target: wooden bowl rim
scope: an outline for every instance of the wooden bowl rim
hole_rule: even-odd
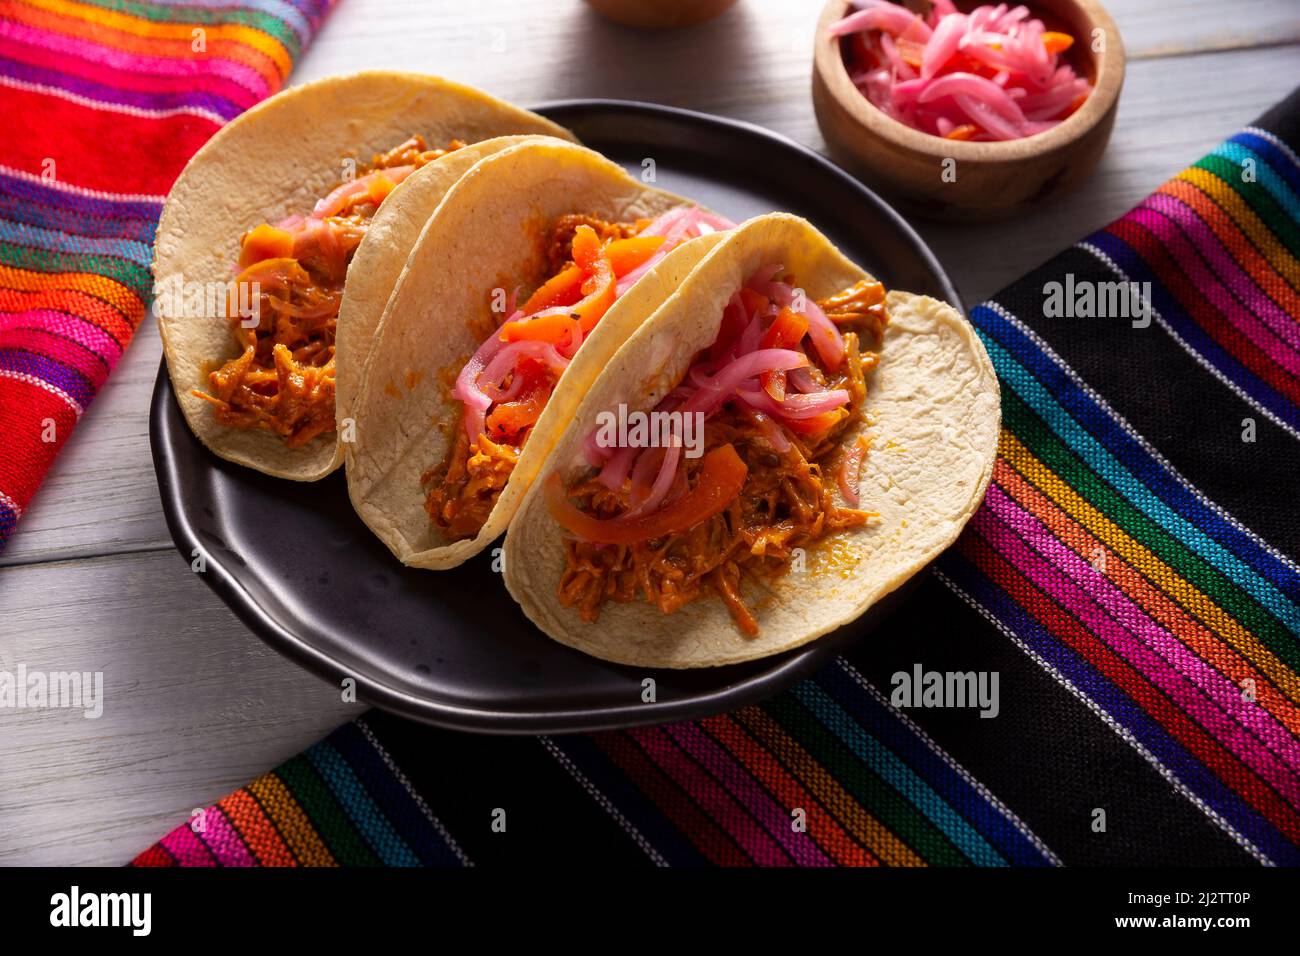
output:
[[[840,48],[840,39],[828,36],[829,25],[845,16],[853,0],[828,0],[819,19],[814,52],[814,68],[830,96],[861,126],[879,138],[911,152],[939,160],[949,158],[968,163],[1016,163],[1066,149],[1081,140],[1106,117],[1118,99],[1127,64],[1122,39],[1114,21],[1098,0],[1062,0],[1076,8],[1089,25],[1088,32],[1100,27],[1107,35],[1106,49],[1099,55],[1093,92],[1076,112],[1049,131],[1015,140],[992,142],[951,141],[917,130],[891,118],[871,103],[851,82]],[[1036,4],[1027,0],[1032,13]]]

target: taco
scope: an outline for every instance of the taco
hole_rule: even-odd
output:
[[[953,540],[982,499],[995,457],[1000,415],[998,383],[982,344],[956,308],[930,298],[885,289],[801,218],[777,213],[748,221],[712,247],[685,281],[627,341],[588,391],[533,484],[506,536],[503,555],[506,585],[531,620],[551,638],[602,659],[647,667],[689,668],[735,663],[798,647],[852,620],[921,569]]]
[[[510,146],[475,164],[447,193],[410,257],[387,305],[353,410],[357,441],[346,446],[349,493],[359,515],[405,564],[435,569],[455,566],[479,551],[504,531],[520,498],[589,384],[632,331],[684,280],[698,260],[732,223],[681,198],[647,186],[598,154],[576,145],[548,140]]]
[[[187,424],[218,456],[275,476],[301,480],[321,479],[343,460],[336,423],[345,419],[381,311],[405,259],[442,195],[474,162],[516,141],[514,133],[573,138],[554,123],[465,86],[418,74],[372,71],[305,84],[272,97],[223,128],[190,161],[171,190],[161,216],[154,250],[155,306],[171,379]]]

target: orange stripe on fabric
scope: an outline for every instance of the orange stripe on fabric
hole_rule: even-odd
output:
[[[726,714],[702,719],[700,725],[731,752],[787,809],[801,808],[805,810],[809,834],[838,864],[857,866],[880,866],[880,861],[845,831],[815,798],[758,743],[746,734],[743,728]]]
[[[136,329],[145,312],[143,301],[124,285],[106,277],[92,273],[44,273],[0,265],[0,286],[23,291],[42,290],[65,290],[81,292],[92,296],[113,306]]]
[[[18,3],[13,0],[0,0],[0,16],[29,26],[133,54],[180,60],[209,59],[218,58],[240,63],[256,71],[274,91],[281,86],[285,77],[275,60],[263,52],[245,43],[233,40],[216,38],[205,41],[206,52],[198,55],[192,47],[193,39],[187,29],[184,39],[146,36],[105,26],[80,17],[34,7],[28,2]]]
[[[337,862],[296,800],[281,780],[272,772],[263,775],[244,788],[255,797],[269,818],[274,821],[282,837],[302,866],[338,866]]]
[[[1174,181],[1189,182],[1211,198],[1217,206],[1226,211],[1242,230],[1263,253],[1276,270],[1295,288],[1300,288],[1300,263],[1278,239],[1233,187],[1201,167],[1193,167],[1178,174]]]
[[[299,865],[288,846],[276,831],[273,823],[253,797],[245,790],[241,789],[220,800],[217,805],[225,814],[259,864],[266,867],[291,867]]]
[[[1279,686],[1286,686],[1296,676],[1268,648],[1208,596],[1182,577],[1152,552],[1133,538],[1081,496],[1030,452],[1014,435],[1004,428],[999,439],[999,454],[1030,482],[1133,567],[1138,568],[1181,606],[1225,639]]]
[[[1300,295],[1260,252],[1235,223],[1220,214],[1222,210],[1206,195],[1190,183],[1180,180],[1173,180],[1161,186],[1158,192],[1172,196],[1192,209],[1209,226],[1235,259],[1260,287],[1293,318],[1300,316]]]
[[[135,330],[118,311],[108,304],[92,296],[78,292],[59,290],[22,291],[0,288],[0,313],[15,313],[34,310],[55,311],[75,316],[93,324],[119,343],[124,348],[129,342]]]
[[[261,52],[273,62],[282,78],[287,77],[292,68],[292,61],[288,52],[280,42],[256,29],[240,24],[193,24],[151,21],[120,12],[74,2],[70,0],[25,0],[29,5],[55,13],[77,18],[107,28],[144,37],[185,40],[187,44],[193,39],[193,29],[203,29],[209,43],[218,38],[245,45]]]
[[[799,744],[795,741],[767,714],[758,707],[746,707],[733,715],[787,767],[791,769],[826,808],[878,859],[887,865],[917,867],[926,865],[924,860],[896,835],[873,816],[853,797]]]
[[[1246,680],[1254,681],[1258,701],[1293,733],[1300,734],[1300,709],[1295,706],[1300,690],[1300,678],[1284,666],[1279,686],[1275,686],[1261,669],[1257,669],[1231,646],[1222,641],[1160,591],[1135,568],[1069,517],[1014,470],[1005,460],[995,462],[994,477],[997,484],[1020,504],[1041,520],[1064,543],[1085,559],[1097,566],[1096,557],[1099,552],[1105,557],[1102,573],[1196,653],[1239,686]]]

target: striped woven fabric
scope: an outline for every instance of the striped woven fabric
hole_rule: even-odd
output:
[[[1043,266],[971,313],[1002,382],[1004,426],[993,485],[968,530],[888,624],[834,665],[766,704],[698,722],[584,737],[485,739],[422,728],[379,713],[359,720],[181,826],[136,859],[147,865],[475,864],[548,859],[659,864],[792,865],[1300,864],[1300,512],[1294,501],[1300,481],[1300,108],[1299,92],[1116,221]],[[895,674],[993,672],[999,677],[998,713],[986,720],[970,709],[894,707]]]
[[[240,0],[239,4],[198,0],[183,5],[133,0],[0,0],[0,109],[6,120],[0,143],[0,551],[52,461],[121,356],[142,319],[151,290],[151,246],[162,200],[187,159],[225,122],[278,89],[326,14],[331,0]]]

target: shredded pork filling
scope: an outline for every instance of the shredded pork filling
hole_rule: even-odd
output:
[[[472,443],[457,421],[455,438],[444,460],[424,473],[421,481],[426,494],[425,507],[432,523],[453,540],[475,537],[482,528],[508,480],[521,452],[559,377],[553,371],[526,359],[503,384],[506,391],[513,391],[515,376],[525,376],[524,386],[515,398],[495,404],[486,419],[486,431]],[[573,263],[572,245],[578,226],[590,226],[602,241],[632,237],[644,223],[615,223],[580,214],[566,214],[555,219],[546,248],[549,273],[556,276]]]
[[[240,354],[209,374],[210,391],[194,390],[194,394],[212,403],[215,420],[228,427],[264,429],[281,436],[288,447],[298,447],[335,428],[334,388],[336,322],[348,266],[378,208],[396,183],[382,171],[405,175],[465,144],[453,139],[446,148],[430,149],[421,136],[413,136],[388,152],[375,155],[369,165],[357,171],[357,188],[349,192],[342,183],[325,201],[339,195],[325,215],[293,216],[277,227],[262,225],[241,237],[240,272],[227,310]],[[251,289],[254,282],[259,290],[255,325],[247,328],[236,297],[239,289]]]
[[[709,594],[723,600],[740,632],[752,637],[758,633],[758,621],[741,592],[745,576],[771,579],[788,572],[795,549],[806,548],[833,533],[862,525],[874,517],[874,513],[836,503],[834,478],[845,452],[840,439],[860,421],[867,390],[864,375],[876,365],[878,353],[859,351],[859,333],[877,345],[887,319],[880,284],[863,281],[817,303],[837,325],[855,329],[844,333],[845,359],[835,375],[814,359],[812,374],[820,385],[849,391],[849,400],[826,426],[815,433],[801,434],[782,428],[790,447],[779,452],[770,437],[771,419],[743,403],[728,402],[706,422],[704,452],[730,443],[748,468],[740,493],[724,510],[684,531],[628,544],[598,544],[575,537],[565,537],[566,564],[556,591],[561,605],[576,609],[584,621],[595,622],[605,601],[632,602],[639,596],[667,615]],[[583,511],[601,520],[624,516],[631,506],[631,480],[612,491],[594,475],[565,490],[565,497]],[[695,486],[702,458],[683,460],[666,505]]]

